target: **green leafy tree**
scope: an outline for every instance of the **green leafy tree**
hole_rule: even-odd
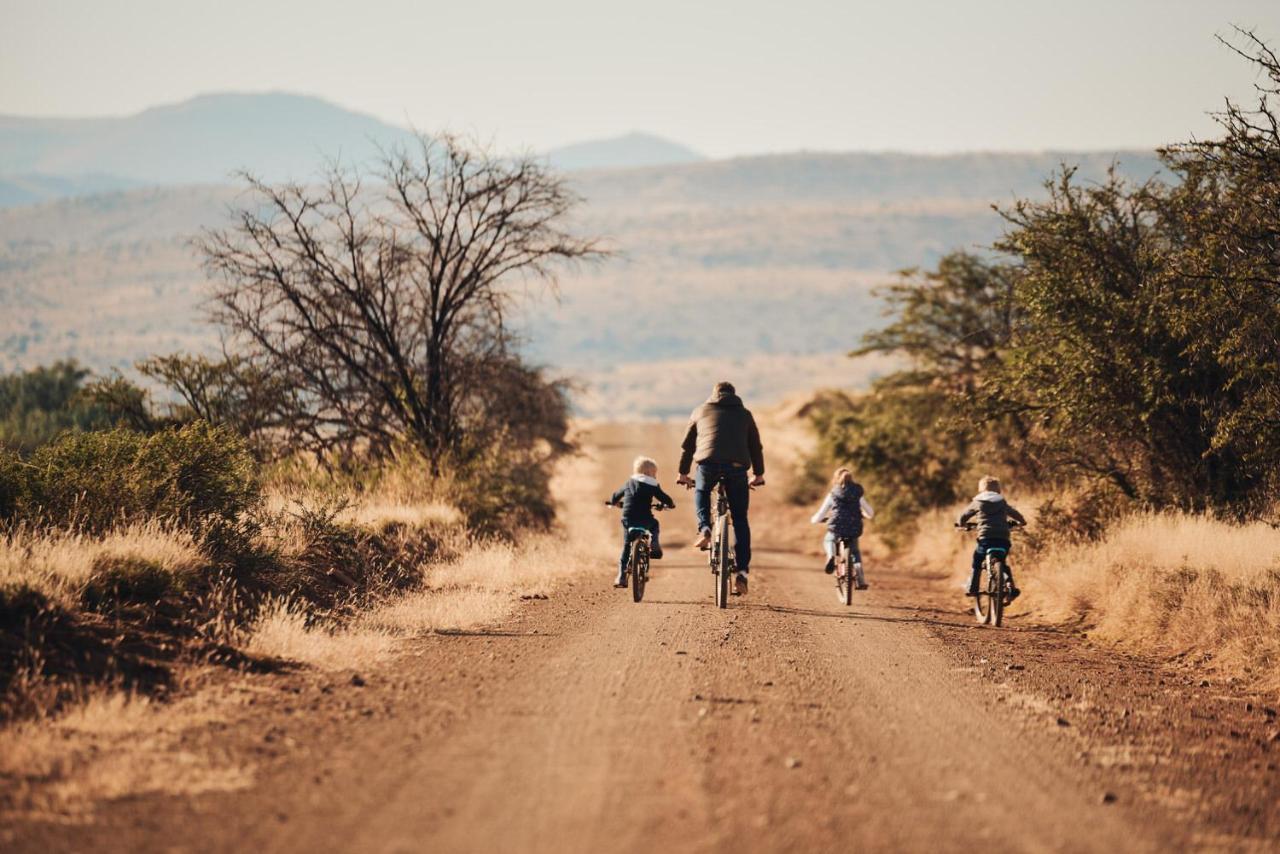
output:
[[[62,361],[54,364],[0,377],[0,444],[27,454],[65,431],[100,429],[113,424],[111,411],[83,393],[89,372],[72,361]]]
[[[903,358],[906,366],[876,382],[864,396],[832,395],[820,399],[810,413],[820,439],[818,454],[808,467],[816,480],[819,470],[845,464],[859,474],[879,509],[879,529],[894,537],[908,533],[921,512],[955,502],[970,485],[967,475],[978,460],[1008,463],[1010,438],[1025,432],[1016,415],[1006,411],[996,417],[981,409],[980,390],[999,371],[1002,352],[1011,336],[1016,312],[1012,297],[1017,268],[961,251],[945,256],[933,271],[907,270],[881,291],[891,323],[866,335],[852,356],[883,352]]]

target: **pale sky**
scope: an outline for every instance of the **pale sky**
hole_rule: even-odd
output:
[[[1222,106],[1222,96],[1249,97],[1254,79],[1251,68],[1214,40],[1234,23],[1251,28],[1280,48],[1280,0],[878,0],[867,2],[672,0],[457,0],[445,3],[428,0],[199,0],[0,0],[0,113],[55,116],[119,115],[213,91],[285,91],[316,95],[397,124],[472,132],[506,147],[540,148],[645,129],[716,156],[802,149],[946,151],[1148,147],[1214,131],[1206,113]]]

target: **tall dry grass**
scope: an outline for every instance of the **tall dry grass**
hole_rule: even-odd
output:
[[[52,600],[73,607],[97,566],[106,558],[139,561],[180,577],[197,571],[206,561],[191,534],[155,520],[120,528],[102,535],[92,535],[72,530],[36,531],[21,529],[0,538],[0,588],[24,588],[36,590]]]
[[[585,453],[562,461],[552,486],[561,506],[561,526],[556,532],[529,537],[517,544],[503,542],[471,543],[449,561],[425,563],[416,568],[421,580],[415,590],[374,603],[340,626],[309,613],[301,603],[277,600],[262,609],[248,631],[247,647],[253,652],[304,662],[327,669],[350,669],[364,666],[394,652],[399,642],[427,632],[471,629],[500,622],[515,611],[523,597],[549,595],[560,582],[597,565],[605,554],[611,557],[615,544],[601,533],[609,528],[599,523],[605,514],[598,501],[599,459]],[[457,523],[459,519],[437,504],[417,505],[391,494],[354,505],[354,517],[370,527],[410,517],[442,523]]]
[[[1162,653],[1199,655],[1205,664],[1226,675],[1237,675],[1272,689],[1280,689],[1280,531],[1261,522],[1239,525],[1212,518],[1182,514],[1143,514],[1121,521],[1098,542],[1060,545],[1044,549],[1024,571],[1024,589],[1035,610],[1050,620],[1083,620],[1092,627],[1091,635],[1131,648]]]
[[[339,625],[311,614],[301,602],[278,599],[265,606],[249,628],[244,646],[253,653],[302,662],[326,669],[352,669],[368,666],[393,653],[400,641],[429,632],[471,629],[497,623],[511,615],[524,597],[549,595],[558,583],[591,565],[589,558],[558,538],[547,534],[517,546],[503,543],[475,546],[451,562],[422,566],[423,582],[418,589],[403,595],[395,596],[360,612],[354,619]]]
[[[1183,655],[1226,677],[1235,676],[1268,690],[1280,690],[1280,530],[1263,523],[1237,524],[1203,515],[1142,513],[1119,520],[1097,541],[1075,541],[1059,538],[1037,549],[1029,547],[1046,533],[1037,529],[1036,513],[1043,496],[1034,495],[1010,497],[1031,523],[1026,540],[1016,534],[1011,563],[1024,594],[1016,610],[1040,621],[1084,624],[1092,637],[1131,650],[1168,656]],[[914,542],[894,556],[900,569],[957,589],[967,580],[974,535],[957,533],[951,526],[963,505],[923,515]]]

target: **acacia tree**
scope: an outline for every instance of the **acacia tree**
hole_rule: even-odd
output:
[[[293,414],[286,422],[291,440],[319,453],[360,450],[380,456],[407,439],[438,468],[447,456],[509,436],[513,421],[557,407],[563,423],[564,389],[546,383],[537,372],[521,373],[522,393],[542,401],[522,412],[494,403],[494,389],[512,378],[511,366],[519,363],[506,319],[519,283],[554,286],[558,264],[601,256],[597,242],[572,235],[565,220],[579,198],[541,162],[532,158],[500,159],[478,151],[452,136],[420,137],[416,149],[387,153],[376,172],[377,188],[363,186],[360,176],[332,165],[318,186],[272,185],[246,174],[250,199],[235,212],[235,225],[206,232],[198,243],[208,268],[220,282],[213,295],[214,316],[228,334],[227,349],[288,387]]]

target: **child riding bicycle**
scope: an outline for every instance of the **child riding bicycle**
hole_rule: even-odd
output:
[[[862,563],[858,541],[863,532],[863,520],[874,518],[874,510],[865,497],[863,487],[855,481],[850,470],[842,467],[836,470],[831,481],[831,487],[818,511],[811,518],[811,524],[827,523],[827,531],[823,543],[827,558],[824,570],[828,574],[834,573],[837,541],[846,540],[855,562]],[[859,582],[858,589],[866,589],[866,582]]]
[[[979,481],[978,487],[979,491],[970,504],[960,515],[956,524],[960,527],[976,526],[978,537],[972,561],[972,572],[966,595],[972,597],[977,596],[979,579],[987,552],[993,549],[1003,550],[1007,554],[1011,548],[1011,524],[1025,525],[1026,521],[1022,514],[1008,503],[1002,494],[999,480],[990,476],[983,476]],[[1012,601],[1019,596],[1020,592],[1013,580],[1012,572],[1006,564],[1009,586],[1008,600]]]
[[[633,476],[609,498],[608,504],[622,507],[622,517],[621,522],[624,534],[618,575],[614,587],[626,587],[625,573],[632,541],[631,528],[644,528],[651,532],[650,559],[661,559],[663,555],[659,540],[659,524],[653,513],[652,504],[656,498],[660,507],[675,508],[675,502],[660,486],[656,478],[658,469],[655,460],[640,455],[633,463]]]

